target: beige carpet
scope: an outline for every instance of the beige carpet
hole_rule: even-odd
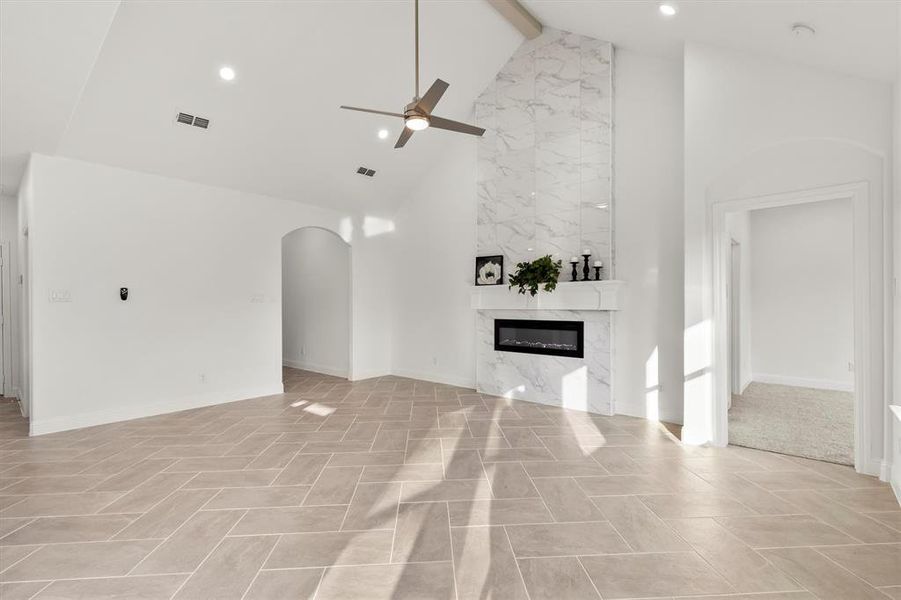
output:
[[[854,397],[852,393],[759,383],[750,384],[742,395],[734,395],[729,415],[729,440],[730,444],[842,464],[853,465],[853,452]]]

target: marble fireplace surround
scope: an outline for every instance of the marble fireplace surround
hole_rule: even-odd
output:
[[[603,260],[605,277],[614,274],[615,254],[612,242],[612,175],[613,47],[610,43],[547,27],[542,35],[521,45],[475,102],[475,121],[488,131],[478,142],[477,231],[476,256],[503,255],[509,273],[517,263],[549,254],[565,263],[556,291],[531,298],[509,290],[506,285],[472,288],[471,307],[477,311],[476,382],[480,392],[602,414],[612,414],[612,312],[619,308],[621,281],[568,282],[568,259],[589,248],[592,260]],[[496,318],[543,320],[574,320],[585,322],[584,358],[494,351],[494,322]]]
[[[620,308],[625,285],[622,281],[560,282],[552,293],[541,291],[534,297],[520,294],[506,286],[476,286],[471,289],[471,308],[477,310],[477,390],[484,393],[606,415],[613,414],[611,361],[612,345],[612,311]],[[584,358],[576,358],[498,351],[494,349],[494,319],[584,321]]]
[[[612,313],[608,310],[546,310],[534,308],[518,309],[478,310],[476,327],[477,339],[477,362],[476,375],[478,392],[606,415],[612,414],[611,390],[612,386],[611,365]],[[494,319],[515,319],[584,322],[584,358],[578,358],[498,351],[494,349]]]

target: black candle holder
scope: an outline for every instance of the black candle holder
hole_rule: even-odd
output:
[[[596,281],[600,281],[601,277],[600,275],[600,271],[602,267],[598,266],[594,266],[595,274],[595,279]]]
[[[583,273],[583,277],[582,281],[590,281],[590,271],[589,262],[590,254],[583,254],[584,262],[582,271]]]
[[[571,261],[572,269],[572,281],[575,281],[574,282],[578,280],[577,267],[578,261]]]

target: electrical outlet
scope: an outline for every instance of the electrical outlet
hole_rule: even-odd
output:
[[[265,295],[263,294],[253,294],[251,297],[250,302],[253,303],[264,303],[265,301]]]
[[[434,356],[432,358],[432,362],[433,366],[438,366],[438,358]]]
[[[206,384],[207,382],[207,377],[205,373],[201,373],[199,376],[200,383],[202,384]]]
[[[305,345],[302,345],[301,350],[300,348],[300,353],[302,356],[305,355]]]
[[[49,296],[49,301],[55,303],[67,303],[72,301],[71,294],[69,290],[57,289],[59,290],[51,290]]]

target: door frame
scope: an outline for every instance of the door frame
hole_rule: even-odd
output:
[[[727,407],[731,408],[731,400],[733,395],[738,395],[742,393],[741,384],[741,324],[742,320],[741,297],[742,292],[741,281],[741,270],[742,248],[741,243],[730,237],[729,294],[729,304],[727,308],[728,312],[730,341],[729,345],[730,379],[730,394]],[[738,264],[736,270],[736,251],[738,255]]]
[[[871,474],[870,462],[871,372],[870,340],[871,336],[870,301],[872,297],[870,271],[870,209],[869,186],[865,181],[826,187],[716,202],[712,205],[710,232],[713,245],[713,319],[714,345],[713,370],[714,400],[711,404],[713,413],[714,444],[720,446],[728,445],[728,402],[730,391],[730,342],[726,283],[731,275],[731,237],[726,231],[726,215],[731,213],[833,200],[850,200],[853,207],[853,288],[854,406],[854,466],[856,471],[878,476],[879,472]]]
[[[12,357],[10,340],[11,334],[10,328],[11,320],[9,313],[10,304],[9,251],[9,242],[1,242],[0,247],[0,395],[9,396],[11,389],[11,369]]]

